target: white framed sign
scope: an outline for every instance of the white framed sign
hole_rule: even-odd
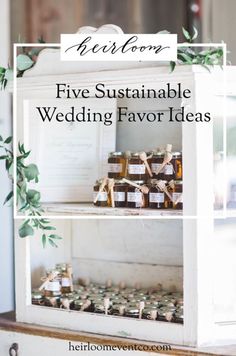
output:
[[[24,128],[24,140],[26,148],[31,150],[30,162],[37,164],[40,174],[36,189],[40,191],[42,202],[92,202],[93,196],[93,186],[96,180],[107,175],[107,159],[109,152],[114,151],[116,143],[116,99],[103,99],[89,98],[87,99],[72,99],[68,100],[60,99],[36,99],[24,100],[23,106]],[[48,116],[44,113],[47,112]]]

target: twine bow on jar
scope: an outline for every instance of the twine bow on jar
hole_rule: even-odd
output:
[[[142,195],[142,206],[139,207],[141,207],[145,206],[145,201],[144,194],[148,194],[149,190],[149,188],[147,186],[143,185],[139,185],[136,183],[125,178],[123,178],[122,181],[128,183],[130,185],[135,187]]]
[[[108,178],[104,177],[106,178],[103,178],[101,184],[99,188],[99,190],[94,200],[94,203],[95,205],[99,197],[99,194],[104,191],[106,184],[107,186],[107,182]]]
[[[171,144],[167,144],[164,157],[162,164],[160,165],[156,172],[156,175],[158,175],[162,170],[172,159],[172,155],[171,150],[172,150],[172,146]]]
[[[134,182],[129,180],[125,178],[123,178],[122,181],[127,183],[132,186],[136,187],[141,192],[144,194],[148,194],[149,190],[149,188],[147,186],[143,185],[139,185],[135,183]]]
[[[164,181],[162,180],[157,180],[156,185],[157,189],[158,188],[166,194],[169,198],[172,203],[173,203],[173,199],[171,194],[169,192]]]
[[[43,283],[39,288],[39,292],[40,291],[46,287],[48,282],[51,281],[52,281],[56,278],[59,273],[59,271],[53,271],[49,273],[48,276],[40,278],[42,279],[40,280],[44,282]]]

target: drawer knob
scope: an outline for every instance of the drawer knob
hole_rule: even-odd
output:
[[[19,347],[17,343],[13,343],[9,349],[9,356],[18,356],[18,351]]]

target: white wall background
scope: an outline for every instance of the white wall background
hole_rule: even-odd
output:
[[[230,53],[228,53],[227,58],[233,65],[236,65],[236,43],[235,39],[236,25],[235,21],[236,5],[236,0],[203,0],[202,3],[203,11],[202,9],[203,23],[202,33],[203,35],[202,42],[219,42],[223,41],[227,44],[227,48]]]

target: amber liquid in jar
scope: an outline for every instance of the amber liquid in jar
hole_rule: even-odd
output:
[[[108,204],[108,194],[106,188],[104,188],[102,192],[99,193],[97,201],[93,204],[96,206],[102,207],[106,207]],[[94,193],[93,199],[95,199],[99,191],[101,185],[101,181],[97,181],[93,189]]]
[[[164,179],[168,181],[172,180],[181,180],[182,178],[182,156],[181,152],[173,152],[172,155],[172,159],[164,168]]]
[[[150,160],[150,165],[153,176],[153,178],[159,179],[163,180],[164,178],[164,167],[157,175],[159,168],[163,162],[164,158],[164,154],[160,152],[155,152]]]
[[[144,194],[137,188],[133,186],[129,185],[127,191],[127,207],[132,208],[144,208],[148,207],[148,194]],[[135,181],[135,183],[139,185],[143,185],[144,183],[144,181]]]
[[[175,181],[174,184],[174,189],[172,194],[173,202],[173,208],[178,209],[183,209],[183,196],[182,191],[183,193],[182,185],[182,181]],[[176,205],[175,203],[176,201]]]
[[[154,209],[164,209],[165,207],[165,193],[159,189],[156,185],[151,183],[150,185],[148,197],[149,203],[149,208]]]
[[[115,180],[114,189],[113,187],[114,193],[114,203],[115,207],[126,207],[127,197],[127,193],[128,185],[120,180],[116,181]]]
[[[124,153],[122,152],[112,152],[109,154],[108,163],[108,178],[113,178],[118,179],[124,177],[125,172],[125,160]]]
[[[183,179],[183,175],[182,158],[182,153],[180,152],[173,152],[172,157],[173,164],[174,170],[174,179],[177,180],[181,180]]]
[[[128,178],[131,180],[146,180],[147,176],[147,172],[146,167],[144,163],[139,157],[139,153],[133,153],[129,159],[128,164]]]
[[[71,293],[71,281],[69,277],[63,276],[62,275],[61,282],[61,293],[64,294]]]

